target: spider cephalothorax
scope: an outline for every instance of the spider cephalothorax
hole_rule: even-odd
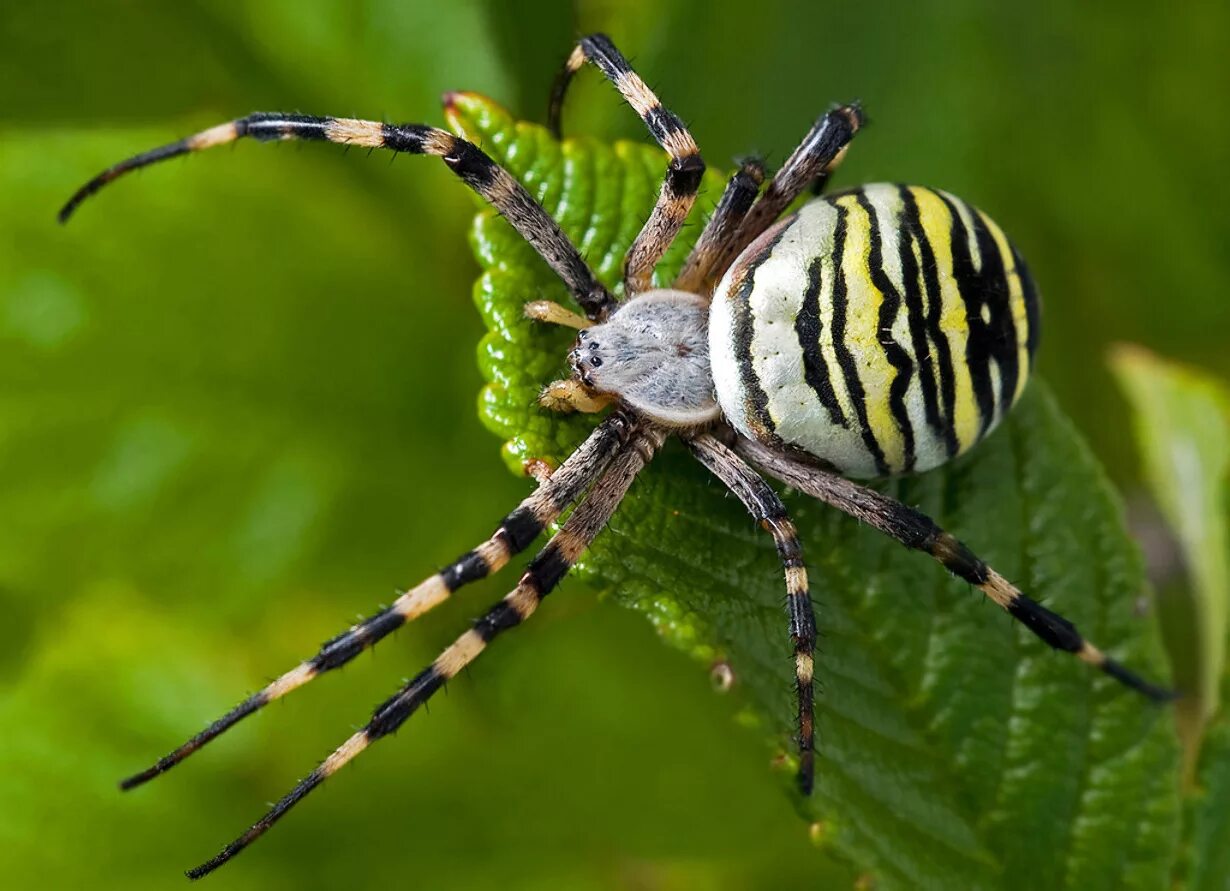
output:
[[[1038,299],[1025,266],[998,226],[979,211],[949,194],[919,187],[872,185],[816,199],[788,217],[778,218],[810,186],[820,191],[864,121],[857,105],[836,107],[820,118],[764,189],[762,164],[746,160],[731,179],[671,288],[653,288],[653,271],[689,215],[704,169],[696,143],[677,117],[665,109],[607,38],[597,34],[579,41],[552,95],[551,122],[556,133],[567,83],[589,61],[612,81],[670,157],[657,203],[624,259],[625,299],[620,303],[597,279],[559,227],[518,181],[472,143],[434,127],[293,114],[256,113],[131,158],[100,174],[69,199],[61,219],[110,180],[155,161],[248,137],[260,140],[320,140],[438,157],[505,217],[563,280],[585,317],[555,303],[535,301],[525,307],[530,317],[580,330],[568,358],[574,376],[547,386],[540,401],[552,409],[609,412],[582,443],[479,544],[375,614],[351,627],[123,786],[130,789],[168,769],[245,717],[356,655],[476,580],[500,570],[570,509],[567,519],[528,565],[516,586],[426,668],[375,710],[374,715],[245,833],[189,875],[204,876],[252,842],[302,798],[376,740],[391,733],[500,634],[527,619],[601,531],[638,474],[669,436],[677,436],[772,535],[784,568],[789,639],[795,665],[800,789],[811,792],[814,772],[813,689],[815,626],[801,544],[780,498],[755,468],[860,520],[913,549],[920,550],[978,589],[1050,646],[1068,652],[1155,700],[1168,697],[1085,640],[1070,622],[1025,595],[924,514],[847,478],[903,474],[936,466],[978,443],[1005,416],[1025,387],[1038,335]]]
[[[594,392],[614,397],[657,423],[674,428],[697,427],[719,418],[710,363],[708,332],[708,302],[700,296],[681,291],[659,289],[637,295],[621,305],[604,323],[582,329],[568,359],[578,380]]]

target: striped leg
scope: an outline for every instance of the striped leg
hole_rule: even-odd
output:
[[[160,775],[251,714],[328,671],[340,667],[390,633],[443,602],[462,586],[497,572],[516,554],[528,547],[546,527],[595,480],[633,433],[633,422],[620,411],[607,417],[580,447],[529,496],[501,522],[489,539],[460,557],[444,569],[401,595],[390,605],[325,643],[316,655],[293,668],[245,700],[149,768],[122,781],[121,789],[132,789]]]
[[[549,264],[569,288],[577,302],[591,318],[602,318],[615,305],[612,297],[595,278],[576,249],[552,219],[518,182],[476,146],[446,131],[420,124],[395,125],[354,119],[273,113],[255,113],[132,157],[104,171],[80,188],[59,212],[59,220],[64,223],[84,200],[123,174],[169,158],[225,144],[248,136],[259,141],[313,140],[437,156],[473,190],[492,204]]]
[[[731,238],[750,209],[764,180],[765,171],[761,158],[752,158],[744,161],[730,180],[712,215],[688,256],[673,287],[680,290],[705,295],[709,294],[716,279],[711,274],[723,245]]]
[[[813,682],[816,635],[814,614],[809,594],[807,574],[796,530],[776,492],[735,453],[708,433],[691,438],[689,445],[696,457],[735,494],[751,514],[773,537],[785,572],[790,635],[794,652],[796,676],[798,742],[800,753],[798,780],[800,789],[805,796],[811,793],[814,781],[814,703]]]
[[[558,139],[564,95],[572,78],[588,60],[597,66],[644,121],[652,136],[671,155],[667,171],[656,205],[625,257],[624,275],[628,296],[651,288],[654,269],[680,230],[694,202],[705,167],[694,139],[677,116],[665,108],[606,35],[596,34],[581,39],[557,78],[552,91],[548,121],[550,127]]]
[[[775,221],[788,206],[814,181],[826,181],[829,174],[840,164],[850,143],[864,122],[863,113],[857,103],[832,109],[818,120],[774,177],[743,220],[734,236],[725,244],[715,265],[715,274],[720,276],[740,252]]]
[[[610,518],[637,475],[663,441],[665,434],[655,429],[636,434],[628,447],[615,458],[606,473],[569,517],[563,527],[533,559],[514,590],[474,622],[473,627],[454,642],[436,660],[375,710],[371,719],[302,780],[261,819],[209,861],[187,872],[190,878],[200,878],[226,862],[258,838],[298,802],[375,741],[396,731],[407,719],[449,680],[474,660],[498,634],[525,621],[569,570]]]
[[[1173,699],[1173,692],[1147,682],[1085,640],[1072,623],[1028,597],[981,560],[962,543],[922,513],[874,490],[818,468],[795,460],[756,442],[741,437],[736,444],[737,452],[773,477],[874,527],[908,547],[928,553],[958,577],[972,584],[1052,648],[1075,654],[1081,660],[1101,670],[1121,683],[1156,701]]]

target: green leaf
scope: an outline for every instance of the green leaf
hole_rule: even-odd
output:
[[[1230,887],[1230,847],[1225,843],[1230,834],[1230,716],[1222,712],[1207,728],[1196,769],[1197,781],[1188,801],[1185,817],[1185,856],[1183,865],[1187,891],[1227,891]]]
[[[801,497],[789,500],[808,552],[823,639],[818,663],[820,756],[817,795],[794,803],[827,845],[872,874],[882,888],[1163,888],[1174,860],[1178,831],[1177,752],[1170,715],[1040,643],[931,562]],[[1040,384],[1035,382],[1011,419],[984,445],[946,469],[887,485],[885,490],[929,512],[1025,589],[1068,616],[1109,652],[1156,678],[1164,673],[1155,622],[1137,611],[1143,585],[1139,558],[1123,529],[1120,506],[1088,451]],[[780,575],[770,541],[682,449],[669,447],[642,477],[586,562],[586,575],[618,601],[644,613],[667,640],[704,662],[725,659],[734,669],[743,716],[770,740],[781,787],[791,789],[791,671]],[[515,121],[498,106],[470,93],[451,114],[451,124],[511,168],[557,219],[607,284],[615,286],[623,254],[653,202],[666,159],[651,146],[577,139],[558,144],[537,126]],[[534,326],[521,317],[524,301],[567,296],[541,260],[489,209],[477,216],[472,240],[483,271],[473,294],[488,329],[478,355],[488,383],[479,401],[483,420],[505,443],[504,454],[515,472],[529,456],[559,461],[594,421],[553,415],[535,408],[534,395],[550,378],[564,375],[568,332]],[[659,283],[668,283],[721,189],[722,177],[710,172],[690,225],[659,268]]]
[[[1187,579],[1166,592],[1172,603],[1163,613],[1168,650],[1182,697],[1175,713],[1184,750],[1185,787],[1189,795],[1185,826],[1185,856],[1181,871],[1192,891],[1230,888],[1230,850],[1224,842],[1230,831],[1230,715],[1223,706],[1230,689],[1226,660],[1227,638],[1230,634],[1230,540],[1227,536],[1226,484],[1230,479],[1230,391],[1223,382],[1205,373],[1157,357],[1137,347],[1121,346],[1112,353],[1111,366],[1131,405],[1146,481],[1181,549]]]
[[[1199,372],[1155,357],[1140,348],[1121,346],[1112,353],[1111,365],[1132,407],[1135,433],[1149,489],[1179,542],[1190,583],[1175,595],[1184,601],[1168,611],[1167,638],[1177,687],[1184,695],[1176,707],[1189,770],[1195,767],[1205,726],[1218,711],[1225,674],[1227,636],[1230,631],[1230,538],[1227,534],[1225,488],[1230,472],[1230,394],[1222,383]]]

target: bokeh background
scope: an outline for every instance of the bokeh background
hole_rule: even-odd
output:
[[[1109,343],[1130,340],[1228,377],[1230,150],[1228,8],[1223,4],[920,3],[534,2],[93,1],[0,7],[0,873],[9,887],[180,887],[179,873],[243,827],[505,587],[484,583],[356,664],[254,719],[165,779],[125,797],[113,785],[370,608],[472,544],[528,487],[508,474],[474,412],[480,323],[470,300],[469,197],[440,164],[310,146],[245,146],[160,167],[107,192],[63,229],[53,212],[81,180],[124,155],[251,110],[293,110],[439,122],[438,97],[447,88],[484,91],[527,119],[542,120],[550,79],[578,32],[607,30],[692,130],[713,166],[755,150],[777,163],[830,101],[860,97],[873,119],[840,172],[841,183],[890,179],[946,187],[991,212],[1029,259],[1046,301],[1040,369],[1126,494],[1141,485],[1124,405],[1104,366]],[[572,583],[512,645],[496,649],[394,742],[373,751],[213,882],[218,888],[716,888],[840,887],[853,877],[818,853],[765,770],[765,752],[694,663],[660,645],[646,623]],[[643,140],[641,124],[592,71],[570,96],[567,130]]]

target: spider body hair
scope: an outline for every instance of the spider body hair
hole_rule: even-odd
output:
[[[711,370],[708,331],[708,302],[702,296],[677,290],[661,289],[644,292],[621,304],[605,322],[581,330],[568,359],[575,376],[584,385],[599,393],[614,396],[650,419],[669,428],[700,427],[720,417]]]

